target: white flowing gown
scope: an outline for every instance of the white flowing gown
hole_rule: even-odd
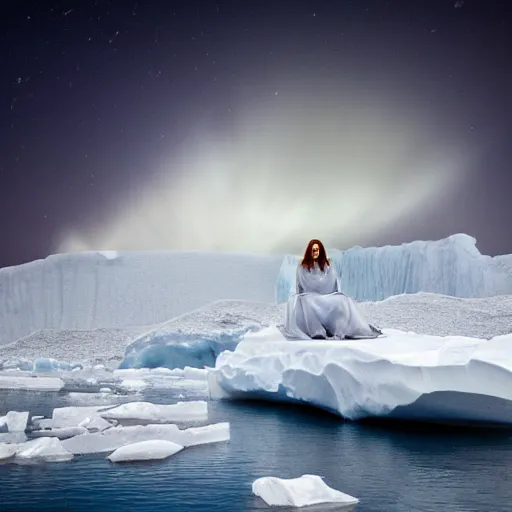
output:
[[[354,300],[341,292],[340,281],[333,265],[325,265],[323,272],[316,262],[311,271],[299,264],[296,275],[296,294],[290,297],[286,306],[285,321],[285,331],[288,336],[301,339],[322,338],[334,337],[340,339],[347,337],[377,337],[381,332],[367,322],[359,310]]]

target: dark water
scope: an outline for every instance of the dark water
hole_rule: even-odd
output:
[[[512,434],[505,432],[486,430],[452,430],[436,427],[413,428],[396,425],[371,425],[344,423],[335,417],[309,408],[251,402],[211,402],[209,423],[227,421],[231,423],[231,442],[189,448],[164,461],[114,465],[104,458],[107,454],[75,457],[73,461],[32,466],[0,465],[0,510],[69,512],[118,511],[126,512],[261,511],[269,508],[251,493],[251,482],[262,476],[296,477],[306,473],[322,475],[330,486],[359,498],[362,502],[354,509],[358,512],[435,512],[512,511]],[[53,407],[71,405],[65,396],[57,394],[11,392],[0,395],[0,416],[10,409],[30,409],[31,413],[50,415]],[[153,402],[171,402],[168,390],[149,397]]]

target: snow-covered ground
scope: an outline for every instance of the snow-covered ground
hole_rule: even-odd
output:
[[[125,329],[103,329],[91,331],[43,331],[0,348],[0,368],[13,368],[32,369],[37,362],[36,369],[43,370],[51,366],[51,359],[65,363],[62,367],[67,368],[74,363],[85,365],[104,364],[117,367],[124,359],[126,367],[143,366],[145,362],[154,366],[162,366],[180,354],[181,367],[198,365],[207,354],[209,366],[213,365],[213,351],[219,353],[223,347],[232,349],[246,330],[252,327],[262,327],[282,324],[284,315],[284,305],[237,300],[227,300],[216,302],[180,316],[156,327],[145,327]],[[395,296],[378,302],[360,302],[361,310],[372,323],[381,327],[441,336],[467,336],[477,338],[488,338],[512,332],[512,296],[503,296],[478,299],[463,299],[426,293]]]
[[[36,369],[44,370],[56,366],[59,361],[67,363],[63,366],[106,364],[110,366],[118,366],[125,348],[130,342],[136,339],[142,334],[155,328],[152,326],[133,327],[121,329],[113,328],[102,328],[91,330],[63,330],[45,329],[37,331],[16,341],[0,347],[0,367],[18,367],[29,369],[36,365]],[[48,360],[54,360],[53,364]]]

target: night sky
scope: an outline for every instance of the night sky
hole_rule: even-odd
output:
[[[512,8],[508,0],[308,0],[252,0],[180,1],[77,0],[64,2],[20,1],[2,2],[0,28],[0,267],[26,262],[55,252],[97,249],[189,249],[261,252],[302,251],[310,237],[321,237],[329,246],[343,249],[355,245],[394,244],[420,239],[437,239],[462,231],[476,237],[479,251],[488,254],[512,253],[512,143]]]

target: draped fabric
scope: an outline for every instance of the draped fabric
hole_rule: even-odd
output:
[[[341,292],[340,280],[333,265],[326,265],[323,272],[316,262],[311,271],[299,264],[296,275],[296,294],[290,297],[286,306],[285,321],[285,332],[288,336],[301,339],[322,338],[333,338],[342,339],[346,337],[376,337],[382,332],[368,323],[358,308],[354,300]]]

